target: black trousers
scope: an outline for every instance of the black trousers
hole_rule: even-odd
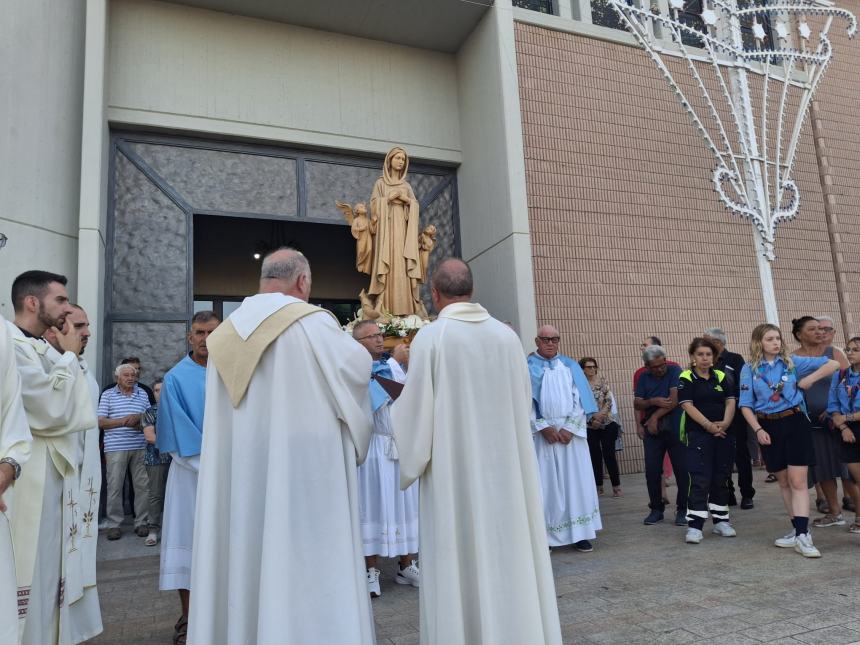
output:
[[[681,443],[678,433],[676,424],[671,423],[671,429],[663,430],[656,435],[652,435],[646,430],[643,442],[645,463],[646,479],[649,497],[649,507],[653,510],[663,511],[665,507],[662,500],[661,484],[664,456],[668,452],[672,465],[676,481],[677,489],[676,505],[677,511],[685,511],[687,504],[687,480],[685,458],[685,446]]]
[[[729,519],[728,492],[726,481],[730,474],[733,460],[735,455],[734,437],[729,434],[724,438],[718,438],[700,428],[688,426],[686,454],[688,477],[687,518],[689,527],[701,529],[708,516],[709,512],[715,524]]]
[[[613,422],[602,428],[593,429],[588,427],[587,434],[587,439],[596,485],[602,487],[604,478],[603,465],[605,463],[608,474],[613,487],[620,486],[619,469],[615,452],[615,442],[618,435],[618,424]]]
[[[737,472],[738,487],[742,498],[753,498],[756,492],[753,486],[753,478],[752,459],[750,454],[747,433],[747,425],[745,420],[736,418],[731,425],[729,434],[733,435],[735,447],[734,461]],[[735,495],[735,488],[732,478],[730,468],[726,482],[730,499]]]

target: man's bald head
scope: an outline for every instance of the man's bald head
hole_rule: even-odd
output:
[[[473,291],[473,278],[470,268],[463,260],[456,258],[448,258],[439,263],[432,277],[431,286],[438,291],[440,295],[449,298],[470,297]]]
[[[437,266],[431,278],[431,296],[435,310],[439,312],[450,304],[470,301],[473,290],[473,280],[471,270],[465,262],[457,258],[448,258],[441,261]]]
[[[261,265],[260,293],[281,293],[299,298],[306,301],[310,293],[311,277],[310,266],[305,256],[294,248],[284,247],[272,252],[265,256]]]

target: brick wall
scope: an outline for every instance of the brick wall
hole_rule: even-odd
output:
[[[860,58],[860,39],[849,40],[845,35],[841,21],[835,21],[830,34],[835,53],[823,82],[817,93],[812,117],[815,121],[815,132],[821,179],[826,196],[836,274],[842,298],[843,325],[837,316],[837,342],[846,340],[850,336],[860,333],[860,257],[857,252],[860,247],[860,109],[860,77],[856,71]],[[839,0],[837,4],[860,16],[860,0]]]
[[[648,56],[639,49],[518,23],[516,37],[538,322],[555,324],[562,331],[562,351],[572,356],[595,355],[617,395],[627,435],[622,461],[624,472],[641,470],[641,442],[634,435],[631,374],[639,366],[638,347],[644,335],[660,335],[672,359],[685,364],[687,343],[707,326],[721,326],[728,332],[730,348],[746,355],[750,331],[764,316],[750,224],[724,209],[711,184],[714,159]],[[778,228],[774,273],[781,324],[786,335],[793,317],[830,311],[838,319],[839,301],[812,127],[804,129],[794,174],[803,198],[799,218]],[[836,227],[842,254],[855,238],[847,219],[856,203],[860,130],[855,108],[860,92],[850,61],[858,61],[858,42],[846,51],[841,38],[836,47],[839,60],[821,93],[821,103],[828,105],[823,129],[836,138],[846,127],[845,112],[850,112],[852,144],[830,145],[834,179],[841,189]],[[860,263],[844,258],[846,280],[860,269]]]

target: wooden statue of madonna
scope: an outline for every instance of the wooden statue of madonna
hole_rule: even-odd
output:
[[[369,216],[365,204],[357,204],[354,209],[348,204],[336,202],[350,224],[352,234],[356,241],[356,269],[371,276],[369,288],[360,292],[363,319],[376,319],[384,315],[402,317],[414,315],[427,319],[427,313],[420,296],[420,285],[424,282],[430,253],[435,245],[435,226],[429,225],[422,232],[419,227],[419,204],[410,185],[406,180],[408,156],[404,148],[394,147],[386,154],[382,176],[376,181],[371,195]]]

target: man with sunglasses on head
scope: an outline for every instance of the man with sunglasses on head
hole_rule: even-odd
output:
[[[532,385],[532,431],[540,474],[548,541],[551,548],[573,544],[578,551],[589,552],[593,550],[591,541],[602,527],[596,484],[594,480],[587,440],[587,419],[597,413],[598,409],[588,380],[577,362],[559,353],[560,332],[550,324],[539,328],[536,340],[537,350],[527,358]]]

